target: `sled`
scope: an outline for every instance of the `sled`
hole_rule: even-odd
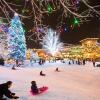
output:
[[[31,91],[30,91],[33,96],[36,95],[38,95],[47,91],[48,89],[48,87],[44,86],[45,87],[40,87],[39,90],[40,92],[39,93],[35,93]]]

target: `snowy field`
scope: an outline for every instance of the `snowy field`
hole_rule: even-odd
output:
[[[39,66],[38,64],[34,64],[32,67],[28,67],[27,63],[25,67],[26,68],[17,68],[17,70],[11,70],[11,67],[4,67],[0,66],[0,84],[9,80],[13,81],[13,85],[11,89],[14,92],[20,97],[18,100],[100,100],[100,68],[94,67],[93,67],[92,63],[87,63],[85,66],[81,65],[69,65],[65,63],[62,63],[59,62],[55,63],[46,63],[45,65]],[[34,79],[37,83],[38,87],[44,86],[48,86],[49,88],[47,92],[40,94],[36,96],[32,96],[29,91],[30,91],[30,86],[31,86],[30,82]],[[42,70],[46,75],[45,77],[41,76],[39,76],[39,72]],[[59,70],[61,70],[61,72],[56,72],[54,71],[56,67],[59,67]]]

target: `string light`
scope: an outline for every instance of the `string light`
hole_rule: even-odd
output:
[[[23,28],[19,17],[17,13],[15,13],[14,17],[11,22],[11,25],[8,30],[9,30],[8,33],[8,46],[10,54],[10,57],[16,60],[17,59],[21,59],[21,60],[26,58],[26,49],[25,36],[24,32],[25,32]]]
[[[63,18],[64,19],[71,16],[71,15],[74,16],[79,19],[80,23],[86,22],[88,17],[93,17],[93,13],[96,13],[94,14],[100,16],[100,12],[98,8],[100,7],[100,5],[96,6],[98,5],[91,6],[89,2],[89,0],[22,0],[24,1],[25,1],[24,4],[20,2],[21,0],[13,0],[12,2],[8,2],[5,0],[0,0],[0,5],[1,11],[3,14],[1,15],[5,15],[5,16],[9,22],[11,18],[10,13],[16,13],[14,12],[18,13],[18,15],[22,18],[31,18],[33,17],[34,26],[37,27],[38,25],[43,26],[44,22],[43,24],[43,19],[47,13],[48,16],[48,14],[52,14],[52,12],[56,11],[61,10],[61,14],[59,15],[62,16],[58,19],[61,19],[60,22],[63,22]],[[36,34],[37,33],[32,33],[38,36],[36,37],[38,38],[35,39],[41,39],[37,37],[39,37],[41,36],[39,35],[44,35],[39,32]],[[85,6],[87,6],[82,9],[84,10],[80,10],[81,6],[80,3],[84,5]],[[75,25],[78,25],[78,23],[76,20]],[[25,16],[25,15],[29,15],[30,16]],[[18,5],[19,3],[20,3],[21,4],[19,5]],[[17,5],[16,3],[17,2],[18,2]],[[12,7],[13,6],[15,7]],[[78,12],[79,11],[81,12]]]
[[[49,3],[47,9],[48,7],[48,13],[52,13],[53,11],[53,10],[50,4]]]

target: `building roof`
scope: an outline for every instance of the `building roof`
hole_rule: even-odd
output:
[[[79,42],[83,42],[89,40],[99,40],[99,38],[86,38],[84,39]]]

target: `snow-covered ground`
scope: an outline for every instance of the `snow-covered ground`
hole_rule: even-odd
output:
[[[6,67],[0,66],[0,84],[9,80],[13,81],[13,85],[11,89],[14,92],[20,97],[19,100],[100,100],[100,68],[94,67],[93,66],[90,62],[85,65],[86,66],[80,65],[69,65],[65,63],[62,63],[59,62],[55,63],[47,63],[41,66],[37,65],[39,64],[34,64],[33,67],[28,67],[28,65],[25,66],[25,68],[17,68],[17,70],[11,70],[11,67]],[[33,80],[35,80],[37,83],[38,87],[44,86],[48,86],[49,87],[48,91],[39,95],[33,96],[29,93],[31,84],[29,83]],[[45,77],[39,76],[39,72],[42,70],[46,75]],[[59,70],[61,70],[61,72],[56,72],[54,71],[56,67],[59,67]]]

